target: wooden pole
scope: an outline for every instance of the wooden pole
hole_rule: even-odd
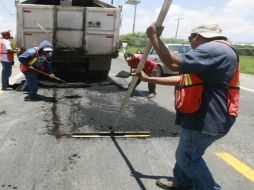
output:
[[[126,95],[121,106],[117,116],[113,123],[111,131],[115,131],[116,127],[123,112],[128,102],[130,96],[137,82],[138,78],[137,76],[134,76],[131,82]],[[166,16],[171,4],[173,0],[165,0],[158,17],[155,24],[157,27],[161,27],[164,20]],[[138,73],[142,70],[146,60],[149,54],[152,47],[151,43],[152,42],[148,41],[143,55],[137,68],[136,72]]]

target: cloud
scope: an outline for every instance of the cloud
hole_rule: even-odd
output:
[[[254,0],[226,0],[224,6],[219,5],[215,6],[197,7],[190,9],[187,2],[184,6],[173,2],[171,6],[168,14],[164,22],[165,29],[162,35],[167,38],[174,38],[176,34],[177,21],[176,17],[184,17],[179,22],[179,26],[177,36],[177,38],[187,39],[190,32],[193,27],[203,22],[212,21],[216,22],[222,26],[223,32],[226,35],[235,43],[240,42],[250,42],[254,43],[254,37],[253,33],[254,29]],[[147,27],[153,22],[155,22],[161,8],[159,6],[146,9],[141,3],[137,5],[135,32],[145,32]],[[122,17],[122,22],[120,30],[121,34],[131,33],[133,28],[134,12],[134,6],[130,5],[124,4],[123,8]],[[16,29],[16,16],[11,15],[3,17],[3,13],[0,13],[0,19],[1,23],[0,30],[11,29],[15,35]]]
[[[242,0],[230,0],[227,4],[227,6],[226,7],[222,9],[225,15],[227,15],[227,14],[231,16],[231,15],[236,16],[241,16],[245,17],[252,16],[254,15],[253,11],[254,7],[254,1]]]
[[[254,43],[254,37],[253,33],[254,29],[254,1],[244,0],[230,0],[224,5],[226,6],[220,8],[211,6],[193,10],[188,9],[177,4],[172,4],[168,14],[164,22],[165,30],[164,28],[163,36],[169,38],[174,38],[176,34],[177,21],[176,17],[183,17],[183,19],[179,20],[179,26],[177,36],[179,38],[186,39],[190,32],[193,27],[201,23],[211,21],[216,22],[221,25],[224,34],[228,36],[234,43],[241,42],[250,42]],[[145,32],[146,28],[153,22],[156,21],[158,15],[161,7],[154,8],[154,10],[149,10],[149,13],[142,7],[137,6],[137,11],[135,31]],[[133,21],[133,15],[129,15],[135,11],[131,12],[131,8],[134,10],[133,7],[128,7],[128,11],[129,17],[126,18],[126,12],[125,8],[128,6],[124,6],[123,11],[123,23],[121,29],[121,33],[129,33],[132,31]],[[128,21],[128,26],[127,28],[124,21]]]

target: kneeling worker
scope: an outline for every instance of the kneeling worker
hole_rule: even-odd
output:
[[[130,67],[130,74],[135,73],[135,72],[142,57],[142,55],[138,54],[129,53],[129,52],[124,54],[124,57]],[[158,66],[156,62],[151,59],[147,59],[144,66],[143,70],[147,75],[151,77],[155,77],[158,76]],[[148,85],[149,95],[148,97],[150,98],[154,98],[156,95],[156,84],[154,83],[150,83],[149,81]],[[141,80],[142,79],[138,79],[137,83],[135,87],[135,88],[140,84]]]
[[[18,58],[21,64],[20,65],[20,69],[23,73],[25,76],[26,81],[22,89],[22,91],[28,91],[29,95],[24,99],[27,100],[40,99],[40,96],[37,95],[38,87],[38,82],[37,77],[38,73],[34,70],[32,69],[38,69],[49,74],[54,78],[54,74],[52,73],[51,60],[52,53],[53,49],[52,48],[52,44],[45,40],[38,45],[40,46],[36,47],[27,49],[24,53],[19,56]]]

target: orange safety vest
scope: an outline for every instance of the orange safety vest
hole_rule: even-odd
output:
[[[204,89],[203,84],[203,80],[198,76],[194,74],[182,74],[180,80],[176,86],[175,91],[175,109],[181,113],[189,114],[197,112],[199,110],[202,103],[203,91]],[[239,60],[238,62],[233,75],[227,87],[227,110],[228,114],[235,117],[238,115],[239,105],[240,90],[239,83],[240,85],[239,78],[239,74],[240,70],[239,65]],[[228,42],[221,41],[217,41],[223,43],[224,43],[228,45],[233,48]]]
[[[3,39],[0,39],[0,58],[2,58],[2,54],[7,54],[7,59],[11,62],[15,61],[14,60],[14,53],[10,52],[12,53],[3,53]]]
[[[7,53],[7,59],[11,62],[15,61],[14,60],[14,53],[10,52],[12,53]]]
[[[203,90],[203,82],[201,78],[194,74],[182,74],[179,82],[175,87],[175,109],[180,112],[183,113],[193,113],[199,110],[200,107],[202,102]]]
[[[227,107],[229,115],[234,116],[236,117],[238,114],[240,98],[240,82],[239,78],[240,68],[239,63],[237,63],[237,66],[234,73],[232,78],[230,82],[229,82],[227,94]]]

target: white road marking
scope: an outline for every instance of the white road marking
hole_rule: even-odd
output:
[[[239,88],[250,92],[254,92],[254,90],[249,88],[243,87],[242,86]]]

